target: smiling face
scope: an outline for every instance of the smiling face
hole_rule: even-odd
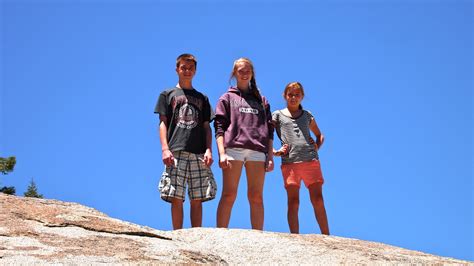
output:
[[[244,90],[248,89],[250,81],[251,81],[254,75],[254,71],[251,62],[243,58],[242,58],[238,60],[234,63],[234,65],[232,76],[236,78],[237,83],[237,87],[240,89],[244,89]]]
[[[293,107],[299,107],[300,104],[303,99],[304,96],[301,90],[302,89],[296,88],[291,88],[293,89],[289,89],[285,96],[286,102],[287,100],[287,105]]]
[[[253,75],[253,70],[251,66],[251,65],[246,62],[241,62],[236,65],[236,76],[237,82],[249,82]]]
[[[178,67],[176,69],[177,73],[179,77],[179,80],[184,81],[191,81],[194,76],[196,72],[196,67],[194,61],[190,60],[180,60]]]
[[[288,108],[293,109],[299,108],[302,100],[303,100],[304,96],[304,92],[303,88],[301,84],[297,82],[294,82],[287,85],[284,92],[284,97],[287,102],[287,104]]]

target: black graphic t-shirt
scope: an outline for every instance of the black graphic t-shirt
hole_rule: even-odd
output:
[[[197,154],[205,153],[206,147],[206,137],[203,122],[211,122],[213,118],[212,110],[207,96],[194,89],[173,88],[163,91],[160,95],[154,112],[167,117],[168,125],[167,139],[170,151],[185,151]]]

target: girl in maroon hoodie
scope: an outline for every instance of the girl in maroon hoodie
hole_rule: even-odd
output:
[[[241,173],[244,165],[246,170],[248,191],[248,199],[250,204],[252,228],[262,230],[264,221],[263,190],[265,172],[273,171],[273,127],[271,123],[271,117],[270,106],[266,99],[260,93],[256,84],[253,63],[248,58],[240,58],[234,62],[231,78],[235,78],[237,85],[231,88],[221,96],[217,104],[214,124],[219,156],[219,164],[223,172],[223,189],[217,212],[217,227],[228,227],[232,209],[236,196]]]

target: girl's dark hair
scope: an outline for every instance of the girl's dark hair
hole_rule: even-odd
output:
[[[235,74],[237,70],[237,65],[240,63],[245,63],[249,64],[252,70],[252,77],[249,84],[249,92],[253,94],[257,99],[259,103],[263,103],[262,97],[258,88],[257,85],[255,77],[255,72],[253,64],[250,59],[242,57],[234,61],[233,69],[231,75],[230,79],[231,81],[234,77],[235,79]]]

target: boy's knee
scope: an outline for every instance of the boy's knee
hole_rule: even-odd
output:
[[[172,198],[171,200],[171,204],[177,206],[182,206],[184,202],[182,199],[176,198]]]
[[[200,200],[191,200],[190,203],[191,206],[194,207],[198,207],[202,205],[202,201]]]

